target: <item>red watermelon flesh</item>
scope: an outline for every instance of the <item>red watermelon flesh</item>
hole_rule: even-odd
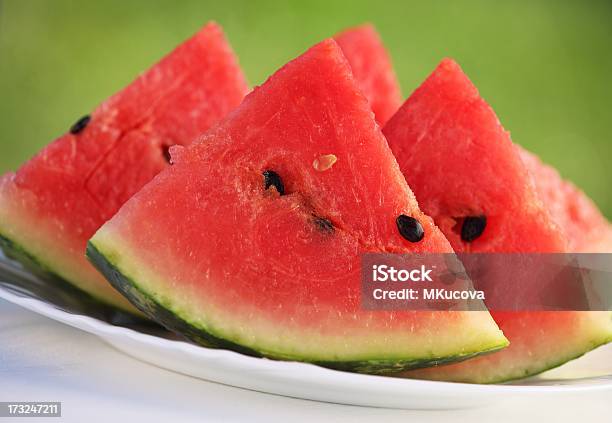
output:
[[[432,217],[457,252],[567,252],[568,241],[564,231],[545,206],[527,166],[493,111],[456,63],[448,59],[443,61],[428,79],[413,93],[383,130],[406,178],[424,211]],[[578,312],[492,312],[493,317],[510,341],[510,346],[503,351],[461,363],[416,371],[405,376],[434,379],[487,383],[528,376],[558,365],[612,339],[611,313]],[[483,221],[483,216],[487,223],[477,236],[462,237],[462,228]]]
[[[565,233],[567,237],[569,250],[576,252],[612,252],[612,229],[609,222],[605,218],[591,199],[586,196],[582,191],[569,181],[563,180],[555,169],[541,162],[538,157],[519,146],[516,146],[523,161],[533,176],[538,193],[553,218]]]
[[[369,101],[378,123],[383,126],[387,121],[397,110],[401,104],[401,91],[389,55],[379,35],[371,24],[368,24],[349,29],[335,36],[335,40],[339,45],[351,66],[353,74],[360,88]]]
[[[449,244],[430,219],[420,211],[372,114],[366,99],[358,89],[342,52],[333,40],[325,40],[279,70],[260,87],[256,88],[233,113],[204,135],[200,142],[172,151],[174,163],[125,204],[117,214],[99,230],[89,243],[88,256],[119,290],[148,315],[200,344],[231,348],[258,356],[314,362],[333,367],[364,372],[387,372],[444,361],[453,361],[506,345],[504,339],[487,312],[408,312],[366,311],[360,305],[360,265],[362,252],[452,252]],[[415,218],[425,231],[423,239],[410,241],[400,235],[395,219],[402,214]]]
[[[247,91],[247,85],[231,49],[218,25],[210,23],[120,92],[111,97],[94,110],[88,123],[84,120],[45,148],[16,172],[4,175],[0,180],[0,239],[9,253],[35,263],[47,273],[69,282],[102,302],[135,311],[85,259],[86,242],[101,225],[113,215],[125,201],[167,165],[168,146],[189,143],[240,103]]]

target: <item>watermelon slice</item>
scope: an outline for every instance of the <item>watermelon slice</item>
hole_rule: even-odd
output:
[[[534,178],[518,150],[500,124],[494,112],[455,62],[445,59],[429,78],[413,94],[387,124],[383,130],[406,178],[424,211],[430,215],[449,240],[456,251],[465,252],[566,252],[571,245],[566,235],[567,219],[555,217],[543,204],[541,191],[547,191],[546,182],[536,189]],[[492,312],[493,317],[510,341],[510,346],[501,352],[455,365],[437,367],[407,374],[412,377],[482,383],[503,381],[535,374],[568,361],[612,339],[612,312]],[[535,177],[548,170],[540,168]],[[585,213],[592,213],[590,204]]]
[[[449,244],[430,219],[420,211],[372,114],[367,100],[358,89],[345,58],[334,40],[325,40],[279,70],[269,80],[246,97],[241,106],[190,147],[172,149],[172,165],[128,201],[118,213],[97,232],[88,245],[88,258],[141,310],[169,328],[205,345],[230,348],[257,356],[313,362],[340,369],[380,373],[462,359],[505,346],[507,342],[487,312],[409,312],[365,311],[360,304],[360,265],[362,252],[453,252]],[[401,215],[414,224],[400,234],[396,218]]]
[[[188,143],[239,104],[247,91],[245,80],[220,27],[210,23],[124,89],[101,104],[92,114],[81,119],[64,135],[45,148],[16,172],[4,175],[0,180],[0,242],[8,254],[19,259],[55,282],[67,282],[100,301],[130,311],[136,311],[85,259],[86,242],[98,228],[115,213],[124,202],[167,165],[169,145]]]
[[[564,232],[567,238],[569,250],[573,252],[612,252],[612,227],[595,205],[583,192],[570,182],[562,179],[558,172],[553,168],[541,162],[538,157],[520,147],[516,146],[523,161],[533,176],[534,182],[539,195],[555,221]]]
[[[388,54],[380,37],[373,26],[369,24],[349,29],[335,36],[335,40],[339,45],[351,66],[354,76],[363,93],[369,100],[377,121],[380,125],[384,125],[387,121],[397,110],[401,104],[402,99],[399,85]]]

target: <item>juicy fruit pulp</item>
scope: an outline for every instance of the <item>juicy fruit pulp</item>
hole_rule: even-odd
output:
[[[363,93],[369,101],[378,123],[383,126],[387,121],[397,110],[401,104],[401,94],[398,82],[388,54],[378,34],[372,25],[364,25],[344,31],[334,37],[341,48],[351,67],[354,77]]]
[[[279,70],[264,84],[249,94],[238,108],[191,147],[171,149],[174,163],[131,199],[93,237],[87,250],[90,258],[109,280],[143,311],[170,328],[206,345],[222,346],[260,356],[314,362],[335,368],[380,373],[463,359],[485,351],[501,348],[507,343],[487,312],[394,312],[362,310],[360,303],[360,265],[362,252],[452,252],[447,240],[419,208],[401,173],[362,93],[358,89],[346,60],[335,42],[327,39]],[[416,220],[425,234],[413,243],[401,236],[395,220],[401,214]]]
[[[568,250],[574,252],[588,252],[593,253],[612,252],[612,227],[595,205],[586,195],[570,182],[562,179],[556,170],[540,161],[535,155],[521,148],[516,146],[523,161],[533,177],[534,183],[540,197],[558,226],[566,235],[568,242]]]
[[[502,127],[494,113],[456,63],[446,59],[404,104],[383,130],[406,178],[424,211],[432,217],[457,252],[565,252],[571,244],[561,226],[565,224],[546,208],[534,183],[534,178],[508,134]],[[494,318],[510,341],[510,346],[503,351],[462,363],[417,371],[407,376],[467,382],[493,382],[528,376],[558,365],[612,339],[611,312],[491,312]],[[480,218],[479,231],[471,231]],[[466,223],[472,227],[466,232]]]
[[[0,239],[8,253],[25,257],[49,274],[69,282],[101,301],[131,311],[136,311],[87,261],[84,255],[87,241],[103,223],[111,217],[125,201],[167,165],[167,149],[173,144],[187,144],[240,103],[247,90],[247,86],[234,56],[219,27],[212,22],[120,92],[102,103],[92,114],[78,121],[69,132],[50,144],[16,172],[5,175],[0,179]]]

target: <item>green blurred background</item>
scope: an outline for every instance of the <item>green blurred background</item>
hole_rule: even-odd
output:
[[[400,1],[239,1],[235,0],[213,1],[138,1],[0,0],[0,173],[15,168],[48,142],[68,129],[75,120],[125,84],[212,18],[222,24],[252,85],[260,83],[278,67],[319,40],[346,27],[368,21],[376,25],[391,53],[405,95],[409,95],[445,55],[457,59],[493,107],[515,140],[559,168],[562,174],[582,187],[612,219],[612,138],[609,127],[612,119],[612,1]]]

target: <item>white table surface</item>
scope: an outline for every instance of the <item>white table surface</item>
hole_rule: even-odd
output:
[[[208,382],[170,372],[138,361],[119,352],[93,336],[50,320],[0,300],[0,401],[61,401],[63,418],[25,419],[13,419],[19,422],[34,421],[105,422],[144,421],[151,422],[234,421],[288,421],[293,422],[337,421],[434,422],[457,421],[514,422],[608,422],[612,414],[612,392],[570,394],[550,396],[543,395],[513,399],[476,409],[444,411],[403,411],[339,405],[294,399],[249,391]],[[0,423],[10,419],[0,417]]]

